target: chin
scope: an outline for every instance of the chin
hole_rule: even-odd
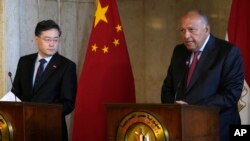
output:
[[[187,46],[186,48],[191,51],[195,51],[196,49],[196,47],[189,47]]]
[[[51,52],[47,53],[47,55],[51,56],[55,54],[57,52]]]

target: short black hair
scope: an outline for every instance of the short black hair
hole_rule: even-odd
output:
[[[46,31],[52,29],[57,29],[59,33],[59,37],[61,36],[61,32],[60,28],[58,24],[52,20],[42,20],[44,21],[40,21],[37,25],[35,29],[35,36],[40,36],[41,34],[41,32]]]

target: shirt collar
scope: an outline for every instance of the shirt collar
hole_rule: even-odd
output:
[[[201,52],[204,50],[205,46],[207,43],[210,37],[210,34],[209,34],[202,46],[199,50]]]
[[[41,59],[45,59],[47,62],[47,63],[51,60],[52,56],[46,57],[44,58],[39,54],[38,53],[37,62]]]

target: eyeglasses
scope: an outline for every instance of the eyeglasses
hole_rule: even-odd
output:
[[[53,42],[54,43],[58,43],[59,41],[59,37],[53,38],[46,37],[42,38],[44,37],[38,37],[41,38],[44,42],[49,43]]]

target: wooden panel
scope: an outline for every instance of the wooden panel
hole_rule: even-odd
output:
[[[121,122],[129,113],[136,112],[146,112],[152,115],[154,115],[167,130],[169,135],[169,141],[205,141],[209,140],[218,141],[219,139],[219,122],[218,109],[212,108],[203,107],[187,105],[176,105],[154,104],[107,104],[108,113],[107,124],[108,122],[107,137],[108,141],[115,141],[116,139],[117,130]]]
[[[0,106],[1,108],[0,112],[7,117],[8,120],[11,124],[13,128],[13,137],[14,141],[61,141],[62,117],[62,106],[53,104],[27,103],[4,102],[0,102]]]

